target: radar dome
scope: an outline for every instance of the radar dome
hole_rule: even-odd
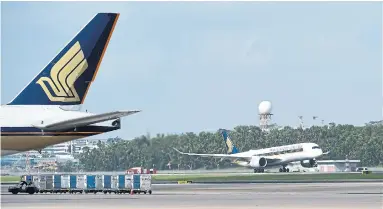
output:
[[[270,101],[263,101],[259,104],[258,108],[259,110],[259,114],[270,114],[272,109],[272,106]]]

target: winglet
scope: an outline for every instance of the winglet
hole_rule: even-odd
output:
[[[172,147],[174,150],[181,154],[185,154],[184,153],[173,147]]]

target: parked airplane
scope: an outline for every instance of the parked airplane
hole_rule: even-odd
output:
[[[300,161],[302,166],[308,168],[315,167],[317,166],[317,162],[316,158],[328,153],[323,153],[321,148],[317,144],[313,143],[304,143],[288,145],[255,150],[251,150],[244,152],[239,152],[238,150],[231,140],[228,135],[227,130],[221,129],[223,138],[225,142],[227,150],[227,154],[207,154],[185,153],[180,151],[175,148],[174,149],[181,154],[192,156],[209,157],[223,158],[223,159],[227,158],[231,159],[232,163],[251,168],[253,168],[255,173],[264,172],[264,168],[282,167],[278,170],[281,172],[289,172],[289,168],[285,167],[292,162]]]
[[[70,111],[66,107],[79,105],[83,104],[90,86],[94,80],[119,16],[119,13],[98,13],[93,18],[48,64],[12,101],[5,105],[2,105],[0,111],[1,133],[1,156],[13,154],[30,150],[40,150],[48,146],[89,136],[112,131],[120,129],[120,118],[129,115],[139,112],[138,110],[126,111],[118,111],[99,114],[94,114],[86,112],[74,111]]]

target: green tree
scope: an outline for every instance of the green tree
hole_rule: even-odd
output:
[[[168,169],[168,163],[170,162],[173,169],[207,169],[226,168],[234,166],[228,161],[222,161],[218,159],[181,155],[174,151],[173,147],[185,152],[204,153],[226,153],[226,148],[223,139],[218,131],[214,132],[201,132],[197,134],[189,132],[177,135],[173,134],[168,135],[158,134],[154,137],[147,135],[138,137],[132,140],[113,140],[106,144],[99,142],[97,149],[91,149],[84,148],[82,153],[78,156],[81,168],[87,171],[121,171],[133,167],[140,167],[151,168],[154,164],[157,169]],[[383,161],[383,127],[382,123],[368,123],[364,126],[342,125],[333,123],[323,126],[315,126],[305,129],[295,129],[287,126],[277,129],[272,129],[269,133],[265,133],[255,126],[238,126],[229,132],[230,137],[235,145],[242,151],[289,144],[307,142],[313,142],[318,144],[325,151],[331,151],[329,155],[322,158],[325,159],[360,159],[362,164],[366,166],[374,166],[381,165]]]

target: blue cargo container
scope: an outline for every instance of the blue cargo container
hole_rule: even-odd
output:
[[[31,175],[27,175],[26,177],[26,181],[29,182],[33,181],[33,176]]]
[[[87,181],[86,179],[87,185],[87,189],[95,189],[96,187],[95,176],[93,175],[87,175]]]
[[[61,189],[61,175],[54,175],[54,182],[53,180],[54,185],[54,189]]]
[[[75,175],[70,175],[70,189],[76,189],[77,187],[76,188],[77,184],[77,176]]]
[[[118,178],[118,188],[120,189],[124,189],[125,187],[125,175],[119,175]]]
[[[111,189],[111,175],[104,175],[104,182],[103,180],[104,187],[102,188],[107,189]]]
[[[133,177],[133,189],[135,190],[139,190],[140,188],[140,174],[134,174]]]
[[[21,180],[24,181],[29,182],[33,181],[33,175],[23,175],[22,177],[21,175]]]

